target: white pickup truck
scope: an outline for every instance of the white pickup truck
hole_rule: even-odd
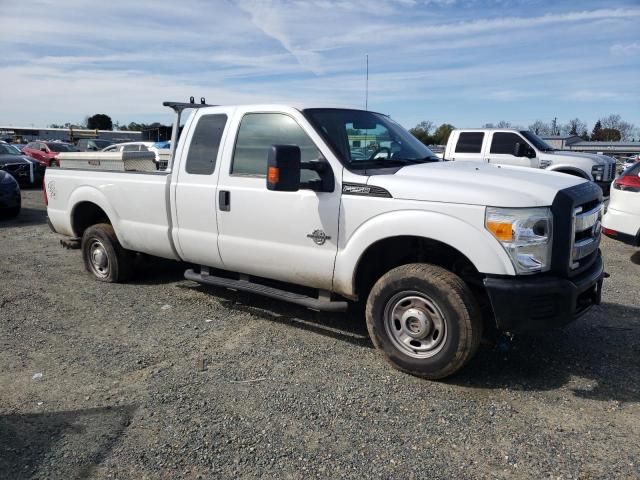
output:
[[[459,160],[537,168],[574,175],[596,183],[601,187],[606,196],[609,192],[611,182],[615,179],[616,169],[616,159],[604,155],[574,152],[560,151],[553,148],[533,132],[524,130],[488,128],[484,129],[459,129],[453,130],[448,140],[444,154],[444,158],[448,160]]]
[[[86,269],[100,281],[121,282],[131,275],[132,256],[137,252],[192,263],[185,278],[211,285],[254,292],[319,310],[342,311],[352,302],[366,302],[366,321],[372,341],[396,369],[435,380],[454,373],[473,357],[484,331],[518,332],[562,327],[600,301],[604,269],[599,247],[603,192],[594,184],[578,178],[538,170],[470,162],[444,162],[386,115],[354,109],[296,108],[276,105],[214,106],[164,102],[178,111],[194,107],[183,129],[172,158],[166,171],[109,171],[92,168],[47,168],[45,183],[49,221],[54,231],[68,237],[67,244],[80,246]],[[365,136],[368,155],[361,155]]]

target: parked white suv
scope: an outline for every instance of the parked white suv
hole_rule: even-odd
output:
[[[46,170],[47,211],[53,229],[81,247],[86,268],[98,281],[125,281],[131,274],[135,252],[189,262],[196,267],[184,273],[189,280],[264,295],[319,310],[345,310],[349,302],[366,301],[366,321],[372,341],[397,369],[436,380],[458,371],[475,353],[484,329],[514,332],[556,328],[567,324],[600,301],[604,269],[599,247],[603,192],[595,185],[579,178],[531,169],[519,169],[465,162],[443,162],[407,131],[385,115],[363,110],[312,108],[301,109],[280,105],[211,106],[165,102],[174,109],[197,108],[185,125],[179,143],[174,125],[175,156],[165,172],[101,171],[99,158],[67,154],[60,168]]]
[[[615,239],[634,246],[640,246],[640,162],[636,162],[626,169],[613,183],[610,200],[607,211],[603,219],[603,233],[608,236]]]
[[[562,151],[556,150],[531,131],[511,129],[457,129],[452,131],[448,141],[444,155],[445,159],[458,161],[463,160],[495,164],[537,168],[574,175],[596,183],[600,186],[605,194],[609,194],[609,187],[616,174],[616,159],[604,155]]]

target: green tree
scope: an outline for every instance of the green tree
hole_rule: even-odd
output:
[[[616,130],[620,133],[621,139],[626,140],[633,138],[635,129],[634,125],[628,122],[622,120],[621,116],[618,114],[611,114],[606,117],[600,119],[603,129],[611,129]]]
[[[447,143],[449,136],[451,132],[455,127],[450,124],[444,123],[438,127],[435,131],[433,135],[433,139],[435,144],[440,145],[444,145]]]
[[[91,129],[108,130],[113,130],[113,124],[111,119],[108,115],[104,114],[96,114],[87,118],[87,128]]]
[[[595,124],[591,134],[591,141],[602,141],[602,124],[600,120],[598,120]]]
[[[621,133],[619,130],[612,128],[602,128],[601,133],[602,141],[620,141],[622,137]]]
[[[416,138],[426,145],[430,145],[434,143],[433,136],[431,135],[431,131],[435,125],[433,122],[427,120],[421,122],[413,128],[409,130]]]

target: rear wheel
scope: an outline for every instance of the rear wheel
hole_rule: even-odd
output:
[[[366,316],[369,333],[374,344],[394,367],[409,374],[431,379],[441,379],[455,373],[471,359],[477,350],[482,334],[482,323],[481,314],[474,297],[464,282],[454,274],[438,266],[427,264],[409,264],[391,270],[378,280],[371,291],[367,301]]]
[[[134,256],[133,252],[124,249],[120,244],[111,225],[109,224],[98,224],[90,227],[85,231],[82,238],[81,247],[86,270],[96,278],[101,281],[113,283],[119,283],[124,282],[132,276]]]

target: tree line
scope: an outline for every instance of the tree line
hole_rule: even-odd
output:
[[[634,125],[623,120],[620,114],[611,114],[597,120],[590,134],[587,123],[577,118],[570,119],[567,123],[559,123],[556,117],[549,122],[537,120],[525,128],[541,136],[576,135],[586,140],[597,141],[636,141],[638,133]],[[425,145],[445,145],[450,133],[455,127],[449,123],[444,123],[437,127],[433,121],[424,120],[409,131]],[[502,120],[496,123],[485,123],[481,128],[512,128],[520,130],[525,130],[523,126]]]
[[[154,122],[149,124],[143,123],[131,122],[128,124],[121,124],[117,121],[113,122],[110,116],[103,114],[96,114],[94,115],[85,117],[84,122],[80,124],[67,123],[63,124],[50,124],[48,128],[65,128],[109,130],[138,131],[152,130],[168,126],[166,126],[158,122]]]
[[[636,126],[623,120],[619,114],[611,114],[597,120],[589,135],[587,123],[576,117],[563,124],[557,122],[557,117],[548,122],[537,120],[526,128],[541,136],[574,135],[579,136],[585,140],[598,141],[636,141]],[[125,125],[114,121],[106,114],[96,114],[85,118],[84,124],[80,125],[66,123],[62,125],[52,123],[49,128],[82,128],[104,130],[120,130],[141,131],[158,129],[166,126],[156,122],[149,124],[133,122]],[[447,122],[436,127],[434,122],[427,120],[421,122],[409,131],[425,145],[441,145],[446,144],[450,133],[455,127]],[[512,128],[523,130],[522,126],[502,120],[496,123],[485,123],[481,128]]]

